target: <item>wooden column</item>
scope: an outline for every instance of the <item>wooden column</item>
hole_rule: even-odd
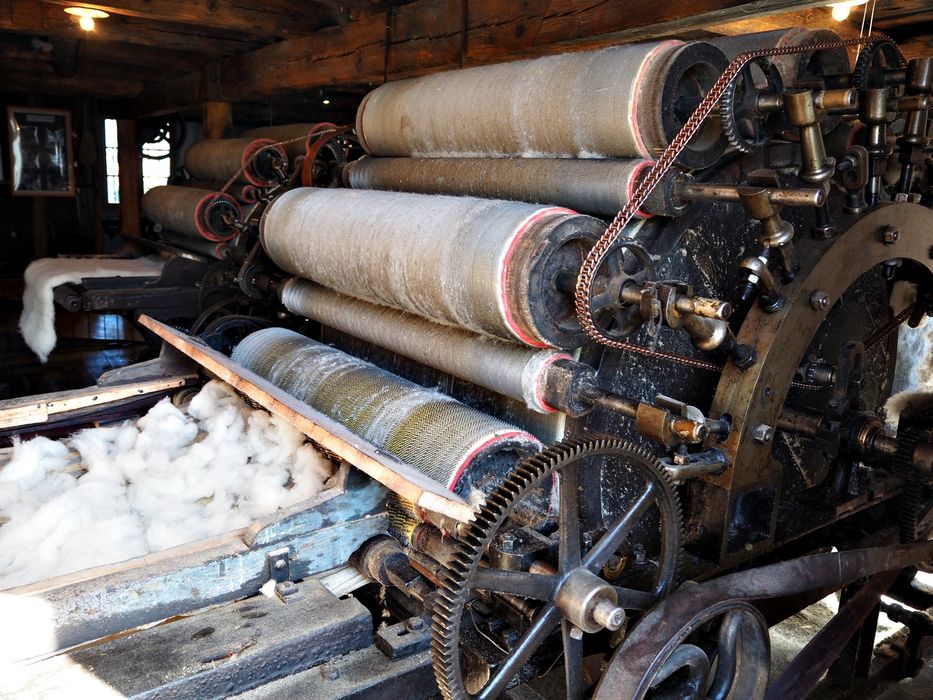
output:
[[[140,204],[142,189],[141,158],[137,135],[136,121],[132,119],[117,119],[120,204],[120,230],[123,235],[139,236],[141,232],[141,213]]]
[[[202,107],[202,130],[204,139],[219,139],[227,136],[232,125],[232,111],[230,102],[210,101],[205,101]]]

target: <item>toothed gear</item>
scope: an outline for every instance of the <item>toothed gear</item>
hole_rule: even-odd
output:
[[[758,96],[764,92],[780,94],[783,90],[783,83],[779,71],[769,59],[760,58],[752,61],[728,84],[720,99],[720,114],[723,131],[730,145],[744,153],[751,153],[762,149],[777,131],[777,124],[780,118],[780,113],[763,113],[758,110],[757,103]],[[759,67],[767,79],[767,84],[763,86],[756,86],[751,69],[753,65]]]
[[[559,443],[518,463],[513,472],[490,493],[473,522],[468,525],[446,567],[433,610],[432,627],[432,656],[437,683],[445,700],[468,700],[475,697],[492,698],[499,694],[562,620],[554,601],[557,585],[551,586],[550,598],[537,611],[529,629],[540,628],[521,662],[503,672],[503,677],[491,676],[498,688],[484,681],[476,696],[465,687],[461,664],[460,632],[462,614],[474,588],[473,582],[484,553],[517,504],[556,472],[562,472],[561,488],[573,494],[579,487],[577,466],[582,460],[601,457],[622,459],[632,471],[641,475],[646,486],[637,503],[652,498],[627,527],[621,527],[630,509],[623,513],[592,546],[576,551],[572,546],[559,554],[561,563],[578,555],[576,568],[585,567],[597,575],[603,571],[603,553],[608,560],[628,538],[634,526],[656,505],[660,512],[661,548],[658,558],[657,583],[651,593],[617,588],[621,595],[618,605],[626,608],[625,601],[633,603],[631,609],[647,609],[674,587],[680,557],[682,537],[682,516],[678,497],[672,483],[658,460],[646,449],[618,439],[600,439],[591,441],[573,440]],[[566,666],[571,667],[566,645],[571,644],[569,621],[563,619]],[[522,648],[526,633],[499,667],[500,671]],[[612,543],[600,548],[600,543],[617,527]],[[563,580],[564,574],[553,574],[555,582]],[[579,684],[572,696],[583,694]]]
[[[897,451],[893,460],[895,468],[906,480],[903,492],[900,497],[898,510],[900,542],[906,544],[916,542],[922,534],[918,532],[918,526],[924,511],[923,480],[913,463],[914,450],[920,441],[930,439],[930,427],[933,423],[933,407],[927,406],[908,415],[902,415],[898,425],[897,440]]]
[[[884,40],[867,44],[860,50],[852,75],[852,86],[859,90],[889,87],[884,82],[884,72],[892,70],[898,70],[906,68],[906,61],[898,46],[892,41]]]

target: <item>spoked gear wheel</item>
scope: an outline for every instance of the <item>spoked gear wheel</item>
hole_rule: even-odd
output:
[[[887,73],[905,68],[906,64],[903,55],[897,45],[887,39],[867,44],[860,50],[852,75],[852,85],[859,90],[884,88],[889,86],[885,79]]]
[[[597,276],[591,301],[591,307],[594,320],[602,333],[613,339],[623,339],[642,326],[645,320],[638,305],[625,303],[620,299],[623,286],[633,283],[640,285],[646,282],[656,281],[657,277],[653,262],[650,255],[642,246],[630,241],[621,241],[607,255]]]
[[[762,700],[767,689],[770,661],[770,641],[767,624],[759,611],[750,604],[743,601],[728,600],[697,611],[689,621],[682,625],[653,658],[646,672],[633,659],[643,663],[646,649],[637,644],[623,645],[612,659],[610,670],[603,678],[594,697],[598,700],[616,698],[661,700],[714,698],[723,699]]]
[[[678,498],[665,472],[649,451],[618,439],[562,442],[519,463],[510,476],[496,487],[456,545],[437,595],[432,620],[432,651],[436,678],[444,699],[496,698],[561,626],[567,697],[576,700],[584,696],[584,632],[595,634],[618,629],[625,621],[623,610],[646,610],[673,588],[681,550],[682,520]],[[508,557],[498,559],[509,568],[498,568],[489,545],[511,538],[516,528],[529,521],[528,513],[555,501],[548,492],[556,477],[559,498],[559,526],[545,561],[526,561],[516,570]],[[590,543],[582,526],[581,476],[601,478],[597,468],[609,467],[608,476],[626,475],[626,498],[600,526],[601,535]],[[494,633],[504,642],[498,643],[476,623],[476,616],[498,605],[526,613],[509,616]],[[653,582],[638,581],[640,567],[649,568],[645,549],[639,542],[628,546],[635,532],[657,532],[656,570],[651,571]],[[480,650],[463,642],[464,632],[477,642],[493,641],[496,660],[490,664]],[[599,576],[612,572],[614,584],[636,582],[649,590],[610,584]],[[473,627],[465,624],[465,613]],[[627,569],[625,560],[635,562]],[[519,619],[517,626],[507,623]]]
[[[759,96],[765,93],[779,94],[784,90],[780,72],[772,62],[764,57],[750,61],[745,65],[735,79],[729,83],[720,99],[720,111],[723,131],[730,145],[744,153],[752,153],[764,147],[779,129],[779,123],[782,117],[780,111],[764,111],[759,108]]]

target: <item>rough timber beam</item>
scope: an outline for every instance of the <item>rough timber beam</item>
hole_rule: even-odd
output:
[[[725,22],[822,5],[826,0],[678,0],[670,3],[653,0],[630,0],[624,3],[607,0],[554,0],[550,2],[507,2],[503,0],[419,0],[339,26],[320,30],[307,37],[284,41],[222,60],[214,74],[217,99],[235,101],[332,85],[367,84],[461,66],[496,62],[520,57],[641,40],[697,30],[710,23]],[[149,90],[139,104],[141,114],[191,104],[198,96],[178,92],[198,82],[189,78]]]
[[[131,0],[87,2],[81,1],[80,6],[103,10],[111,15],[135,18],[155,22],[189,25],[241,33],[264,38],[281,38],[303,36],[321,27],[336,23],[339,19],[339,12],[311,3],[300,3],[289,0],[265,0],[258,2],[251,0],[226,0],[220,3],[213,0],[176,0],[172,2],[152,2],[148,0]],[[59,6],[58,12],[67,6],[75,4],[73,0],[41,0],[47,4]]]

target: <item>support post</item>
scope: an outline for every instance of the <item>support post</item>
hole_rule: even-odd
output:
[[[132,119],[117,119],[118,139],[119,185],[120,193],[120,229],[122,234],[130,236],[139,236],[141,232],[141,215],[140,202],[142,191],[142,185],[140,148],[138,143],[136,121]]]
[[[202,130],[204,139],[218,139],[223,138],[228,135],[232,124],[232,111],[230,102],[214,101],[205,101],[202,106]]]

